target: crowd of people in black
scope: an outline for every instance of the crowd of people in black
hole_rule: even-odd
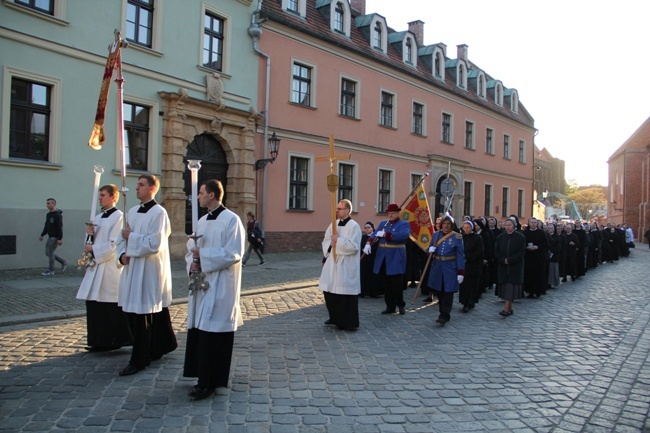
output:
[[[545,222],[532,217],[522,224],[516,216],[512,215],[501,222],[493,217],[477,217],[465,216],[460,226],[454,223],[454,231],[462,234],[465,260],[464,277],[461,282],[457,299],[464,314],[472,311],[485,293],[492,292],[506,302],[504,308],[499,314],[505,317],[513,314],[512,302],[523,297],[535,299],[547,294],[549,290],[557,289],[561,284],[575,281],[585,276],[587,272],[603,264],[614,263],[621,258],[628,257],[631,249],[635,247],[633,230],[626,224],[619,225],[590,222],[550,219]],[[409,239],[406,243],[407,263],[403,289],[420,287],[425,302],[434,302],[435,296],[432,289],[427,285],[429,268],[424,272],[429,254]],[[383,295],[380,282],[372,271],[375,254],[362,255],[361,270],[361,297],[379,297]],[[374,226],[370,221],[364,225],[365,239],[373,233]],[[443,218],[439,216],[436,222],[436,231],[441,229],[440,224]]]

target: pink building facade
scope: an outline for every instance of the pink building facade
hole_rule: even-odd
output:
[[[451,212],[456,220],[467,214],[475,216],[492,215],[501,220],[512,213],[524,220],[531,216],[533,201],[535,123],[520,101],[516,89],[510,89],[469,60],[467,45],[458,46],[453,59],[443,43],[426,46],[422,44],[424,23],[417,21],[409,24],[410,31],[394,32],[380,14],[366,13],[364,1],[272,0],[263,3],[262,15],[266,18],[259,44],[260,101],[268,100],[266,134],[258,134],[257,158],[269,158],[264,138],[274,132],[281,141],[277,159],[256,171],[257,215],[264,229],[269,251],[297,251],[318,249],[324,231],[331,220],[331,201],[326,179],[331,170],[340,177],[336,199],[349,198],[353,204],[355,221],[379,223],[384,218],[387,203],[402,203],[420,178],[428,172],[425,184],[432,215],[443,211],[445,200],[443,182],[449,174],[454,191],[451,201]],[[316,158],[329,155],[329,136],[334,136],[335,153],[350,158],[320,163]]]

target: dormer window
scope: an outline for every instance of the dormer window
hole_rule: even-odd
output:
[[[514,113],[518,113],[518,93],[516,90],[512,89],[511,91],[510,89],[510,108]]]
[[[502,85],[499,81],[496,85],[495,90],[495,103],[500,106],[503,106],[503,87]]]
[[[457,68],[457,86],[464,89],[467,89],[467,70],[466,66],[463,62],[459,62]]]
[[[296,14],[304,18],[306,15],[306,0],[282,0],[282,9],[289,12]]]
[[[436,50],[434,56],[435,60],[434,61],[434,73],[435,77],[444,80],[445,78],[445,63],[444,56],[441,50]]]
[[[413,49],[413,45],[411,40],[410,38],[406,38],[405,44],[404,59],[405,62],[412,64]]]
[[[478,76],[477,85],[477,95],[482,98],[486,98],[486,78],[482,71]]]
[[[334,30],[341,33],[344,33],[344,23],[345,13],[341,2],[337,2],[335,6],[334,15]]]
[[[377,21],[376,20],[373,30],[373,48],[375,48],[381,50],[382,48],[382,41],[383,33],[382,26],[381,22]]]

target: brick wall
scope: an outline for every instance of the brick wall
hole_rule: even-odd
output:
[[[322,241],[324,236],[324,231],[316,232],[267,232],[265,235],[265,253],[298,252],[311,252],[320,250]]]

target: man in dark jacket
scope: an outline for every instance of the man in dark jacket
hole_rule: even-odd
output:
[[[47,215],[44,227],[39,239],[40,242],[47,233],[48,239],[46,243],[45,253],[49,260],[49,267],[48,271],[42,273],[43,276],[54,276],[54,263],[56,259],[62,266],[62,272],[66,270],[68,263],[68,261],[56,255],[55,251],[58,246],[62,245],[63,230],[62,211],[56,208],[56,200],[53,198],[47,198],[46,205],[49,211]]]

